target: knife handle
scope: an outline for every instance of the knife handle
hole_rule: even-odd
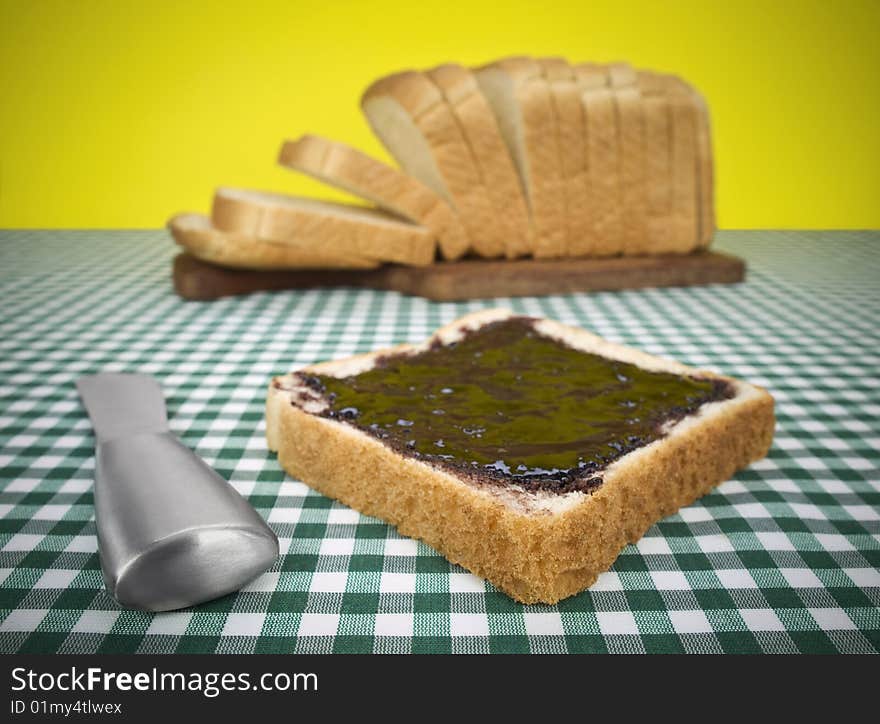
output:
[[[151,610],[168,610],[187,606],[235,591],[269,567],[278,555],[278,540],[260,516],[236,490],[169,431],[116,437],[99,444],[96,452],[95,505],[100,557],[105,581],[112,595],[124,605]]]

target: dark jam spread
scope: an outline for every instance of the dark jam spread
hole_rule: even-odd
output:
[[[515,317],[487,325],[453,344],[439,345],[414,355],[391,355],[381,358],[374,369],[346,378],[301,374],[303,381],[329,403],[322,416],[350,423],[400,452],[485,482],[514,483],[529,490],[546,490],[562,493],[574,490],[589,492],[601,484],[601,470],[630,451],[664,436],[663,427],[697,410],[703,403],[732,397],[733,391],[726,381],[647,371],[634,365],[575,350],[560,341],[538,334],[531,318]]]

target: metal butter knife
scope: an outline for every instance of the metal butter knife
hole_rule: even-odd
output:
[[[266,523],[242,496],[169,430],[164,399],[158,382],[150,376],[133,374],[99,374],[78,379],[77,388],[94,427],[96,439],[95,508],[99,555],[106,587],[121,605],[153,611],[173,610],[216,598],[239,589],[271,566],[278,554],[278,540]]]

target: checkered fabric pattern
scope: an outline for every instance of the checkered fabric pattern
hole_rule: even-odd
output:
[[[716,246],[747,258],[750,275],[746,284],[439,304],[391,293],[344,290],[268,293],[207,303],[183,302],[172,293],[169,277],[173,246],[164,232],[7,232],[0,239],[0,652],[877,652],[880,648],[880,282],[880,233],[727,232],[719,234]],[[425,338],[438,326],[489,304],[582,326],[617,341],[764,385],[777,399],[778,432],[770,455],[698,502],[655,525],[637,545],[628,546],[592,589],[554,606],[522,606],[420,543],[312,491],[284,474],[264,443],[263,403],[268,379],[300,365]],[[279,535],[282,554],[273,568],[239,593],[189,610],[156,615],[120,609],[102,588],[92,507],[93,436],[73,386],[77,376],[108,370],[152,373],[164,386],[172,428],[255,506]]]

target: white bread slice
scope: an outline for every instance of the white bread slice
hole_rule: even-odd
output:
[[[701,166],[698,157],[700,144],[698,127],[701,123],[700,112],[695,96],[687,85],[674,76],[646,71],[639,71],[639,87],[645,95],[663,96],[669,114],[671,189],[671,213],[666,228],[660,228],[659,252],[686,253],[698,248],[701,234],[701,201],[703,194],[700,181]],[[655,108],[658,104],[652,103],[650,107]],[[653,248],[658,248],[656,241]]]
[[[278,453],[280,465],[292,476],[363,513],[386,520],[405,535],[421,539],[450,559],[487,579],[518,601],[553,603],[587,588],[608,568],[625,545],[637,541],[654,523],[705,494],[735,471],[766,455],[774,430],[773,400],[766,391],[748,383],[697,370],[604,340],[588,332],[547,320],[536,320],[535,332],[561,341],[572,348],[635,364],[645,369],[726,380],[735,394],[732,398],[704,404],[696,412],[666,427],[665,436],[620,457],[602,472],[603,483],[592,492],[559,493],[527,490],[517,485],[488,484],[400,453],[350,424],[320,416],[327,402],[297,373],[275,378],[269,386],[266,413],[267,444]],[[344,377],[372,369],[384,355],[412,354],[459,340],[465,332],[512,316],[506,310],[485,310],[464,317],[440,329],[426,342],[307,367],[299,372]]]
[[[310,134],[293,141],[284,141],[277,159],[281,165],[306,174],[372,202],[381,208],[427,228],[436,234],[441,252],[446,259],[457,259],[466,252],[468,245],[467,235],[459,219],[448,203],[432,190],[414,178],[345,144]]]
[[[602,66],[590,63],[581,63],[570,66],[575,84],[576,101],[580,109],[582,134],[580,160],[574,162],[582,167],[582,185],[584,190],[576,205],[576,218],[577,236],[569,240],[568,255],[576,257],[598,255],[597,251],[602,245],[599,235],[599,228],[596,222],[597,214],[601,204],[597,204],[593,188],[594,184],[591,173],[590,161],[589,126],[586,107],[583,102],[583,93],[588,90],[607,87],[608,81],[607,70]]]
[[[467,230],[471,250],[484,257],[496,257],[504,254],[504,235],[499,227],[478,167],[454,114],[438,88],[421,72],[407,71],[383,78],[372,84],[362,95],[361,105],[370,125],[385,147],[405,171],[429,187],[453,205]]]
[[[517,57],[500,60],[475,70],[475,76],[497,120],[499,128],[517,167],[527,195],[535,234],[534,253],[537,258],[559,257],[566,253],[566,243],[564,182],[554,131],[555,124],[552,100],[549,85],[542,74],[540,64],[531,58]]]
[[[193,213],[180,213],[169,219],[167,226],[177,244],[199,259],[222,266],[255,270],[304,269],[367,269],[379,266],[379,261],[336,254],[331,250],[324,250],[311,243],[305,244],[280,243],[262,240],[235,232],[225,232],[215,229],[206,215]]]
[[[496,120],[471,71],[461,65],[448,63],[427,71],[428,76],[440,90],[459,121],[465,138],[480,170],[482,179],[493,207],[495,217],[504,234],[506,256],[511,259],[532,253],[531,222],[521,181],[510,154],[503,140]]]
[[[644,171],[646,195],[646,218],[645,222],[646,242],[654,253],[661,253],[669,249],[674,238],[676,230],[672,222],[672,144],[671,111],[667,97],[662,93],[643,93],[645,132],[645,164]]]
[[[658,81],[662,89],[658,92],[665,93],[667,85],[689,95],[696,112],[697,169],[698,195],[697,209],[698,213],[698,239],[697,248],[707,248],[713,239],[716,226],[714,199],[714,165],[711,138],[711,126],[708,105],[702,95],[693,86],[676,76],[661,76]]]
[[[622,251],[624,255],[640,255],[652,252],[647,236],[647,207],[645,171],[645,124],[643,100],[638,86],[636,72],[626,63],[617,63],[609,66],[609,76],[614,95],[619,141],[619,159],[620,163]]]
[[[593,218],[593,240],[590,256],[612,256],[623,252],[622,189],[620,179],[620,137],[614,97],[607,69],[593,64],[578,64],[573,67],[582,92],[581,96],[586,122],[588,171],[591,194],[590,199],[591,214]]]
[[[716,227],[716,222],[714,196],[714,165],[711,136],[711,123],[708,105],[702,94],[693,87],[688,85],[698,112],[698,122],[697,127],[699,192],[700,200],[698,205],[699,213],[699,229],[698,248],[705,249],[711,245]]]
[[[220,188],[215,193],[212,211],[212,225],[222,231],[233,232],[263,240],[290,243],[298,246],[311,245],[317,250],[344,258],[365,259],[424,267],[435,259],[435,240],[433,234],[426,228],[402,221],[386,213],[370,208],[251,190]]]
[[[700,231],[699,226],[700,222],[699,205],[700,195],[698,153],[698,113],[693,97],[677,79],[671,79],[668,94],[672,109],[673,153],[673,209],[677,225],[681,228],[680,236],[681,246],[674,251],[685,253],[696,249],[699,244]]]
[[[588,184],[586,164],[586,125],[580,89],[573,69],[564,58],[549,57],[540,59],[543,74],[549,84],[556,117],[556,128],[564,186],[566,217],[566,256],[578,256],[589,252],[586,242],[590,241],[592,223],[589,206],[585,201],[590,192]]]

